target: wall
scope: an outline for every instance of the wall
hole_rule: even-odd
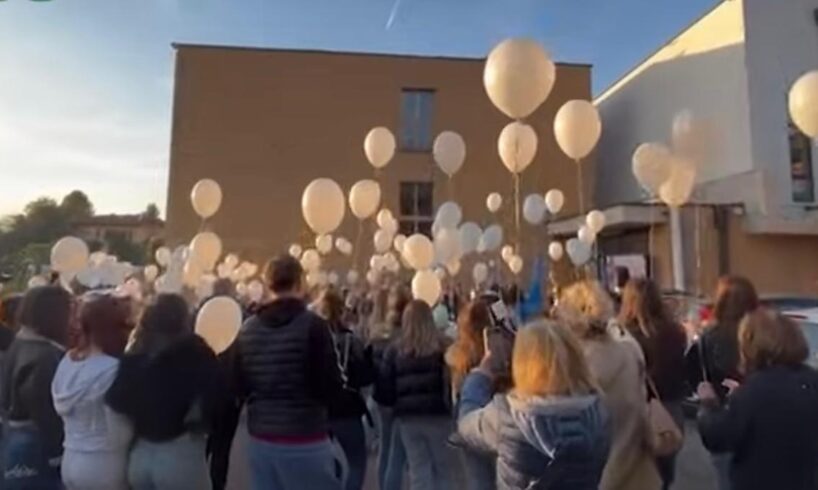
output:
[[[596,98],[595,102],[602,116],[604,129],[599,149],[598,176],[595,193],[599,206],[639,201],[644,198],[631,172],[632,154],[639,144],[653,141],[669,143],[673,119],[681,111],[690,110],[697,116],[708,120],[718,141],[717,161],[702,167],[699,177],[700,183],[752,171],[747,84],[745,73],[744,27],[741,0],[732,0],[722,3]],[[735,196],[722,192],[716,196],[722,202],[732,202]]]
[[[463,206],[465,218],[486,226],[491,220],[485,208],[485,197],[494,190],[502,193],[507,200],[499,219],[509,233],[514,229],[511,202],[512,179],[497,157],[496,140],[507,119],[490,104],[482,85],[483,61],[393,56],[182,46],[177,49],[174,112],[168,199],[167,235],[170,244],[187,242],[202,226],[189,205],[190,188],[201,178],[210,177],[220,182],[225,196],[221,210],[207,225],[224,238],[225,248],[259,261],[283,250],[294,240],[309,246],[314,239],[301,218],[300,202],[303,189],[314,177],[332,177],[346,190],[356,181],[374,175],[362,152],[362,140],[370,128],[384,124],[398,134],[401,88],[435,88],[433,131],[454,130],[462,133],[468,147],[466,165],[448,184],[433,166],[431,154],[400,153],[380,175],[386,205],[397,213],[400,180],[435,180],[435,206],[448,199],[450,191]],[[567,99],[590,98],[590,66],[560,64],[558,68],[557,83],[548,101],[529,120],[540,136],[538,157],[523,175],[522,196],[556,187],[565,190],[568,198],[565,214],[576,212],[576,166],[560,153],[552,133],[554,113]],[[529,227],[525,227],[525,256],[543,249],[543,239]],[[359,229],[349,212],[339,232],[354,242]],[[366,227],[360,263],[368,261],[373,224]],[[589,159],[585,173],[593,175],[593,159]]]

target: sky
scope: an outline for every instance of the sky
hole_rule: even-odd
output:
[[[164,210],[167,184],[174,63],[173,42],[350,51],[484,57],[496,43],[509,36],[533,37],[543,43],[557,61],[593,64],[594,91],[599,92],[717,3],[719,0],[397,0],[52,0],[1,0],[0,5],[0,215],[20,212],[27,202],[44,195],[58,199],[75,188],[86,191],[100,213],[140,212],[152,201]]]

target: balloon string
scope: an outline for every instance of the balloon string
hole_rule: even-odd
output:
[[[702,279],[701,275],[702,267],[701,226],[701,206],[694,204],[695,208],[695,236],[696,270],[696,291],[697,297],[700,297],[702,293]]]
[[[363,230],[364,220],[359,220],[358,232],[357,234],[354,248],[353,263],[352,265],[354,269],[359,269],[360,245],[361,240],[363,235]]]
[[[584,216],[585,212],[584,192],[583,175],[582,166],[580,160],[577,158],[576,162],[578,174],[578,187],[579,209],[579,214]]]
[[[516,234],[515,241],[516,249],[515,253],[520,256],[521,252],[520,248],[521,244],[521,232],[520,209],[520,177],[519,173],[514,173],[514,194],[515,216],[515,222]]]
[[[648,233],[648,269],[649,267],[648,276],[649,278],[654,279],[655,277],[654,244],[654,225],[655,207],[652,203],[650,206],[650,212],[649,216],[650,222]]]

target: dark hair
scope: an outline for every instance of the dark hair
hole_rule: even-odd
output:
[[[344,314],[346,310],[346,307],[343,299],[339,293],[335,288],[328,288],[323,291],[317,303],[317,313],[328,322],[334,330],[342,326]]]
[[[745,316],[758,308],[759,300],[753,284],[747,278],[736,276],[725,276],[720,278],[717,285],[715,302],[713,312],[717,328],[725,328],[737,331],[739,323]]]
[[[672,327],[673,321],[662,299],[658,288],[653,281],[643,278],[637,278],[627,282],[623,292],[619,320],[621,325],[635,334],[637,329],[647,338],[654,336],[661,329]]]
[[[745,317],[741,323],[738,336],[742,370],[746,373],[776,366],[787,366],[794,367],[803,364],[809,356],[809,348],[802,331],[794,321],[772,310],[759,309]]]
[[[191,333],[191,315],[187,304],[182,296],[175,294],[160,294],[148,305],[144,311],[137,329],[134,344],[131,350],[135,352],[156,352],[175,340]]]
[[[224,278],[220,278],[215,281],[213,285],[213,296],[230,296],[232,297],[235,293],[235,288],[232,282],[228,279]]]
[[[60,344],[65,345],[73,318],[73,299],[71,294],[62,287],[49,285],[32,288],[26,293],[20,306],[19,318],[19,324],[32,330],[38,334]]]
[[[113,357],[118,357],[123,353],[127,344],[129,334],[133,327],[131,319],[131,305],[129,299],[116,297],[111,295],[91,294],[84,297],[79,312],[80,334],[77,347],[72,353],[72,357],[76,360],[82,359],[87,353],[87,349],[93,345],[97,346],[103,353]]]
[[[489,310],[490,306],[487,300],[483,298],[479,298],[472,301],[462,308],[457,319],[457,338],[447,351],[446,356],[446,361],[449,367],[454,388],[459,392],[468,373],[479,364],[484,355],[484,342],[483,331],[492,326],[491,314]]]
[[[18,328],[18,319],[20,307],[24,296],[20,294],[12,294],[3,299],[0,305],[0,324],[4,325],[15,332]]]
[[[303,273],[303,269],[299,261],[290,255],[281,255],[272,260],[267,264],[265,272],[265,279],[271,291],[278,294],[288,292],[294,292],[301,286]]]

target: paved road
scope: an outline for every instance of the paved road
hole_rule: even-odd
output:
[[[695,424],[689,421],[686,428],[686,435],[685,444],[677,460],[677,479],[671,490],[717,490],[715,481],[715,477],[708,453],[703,447],[699,436],[695,429]],[[246,429],[242,423],[240,427],[233,445],[232,462],[228,484],[228,490],[245,490],[250,488],[246,465],[241,462],[247,462],[246,455]],[[377,490],[377,486],[374,481],[374,467],[375,463],[373,458],[370,464],[370,469],[365,487],[366,490]]]

